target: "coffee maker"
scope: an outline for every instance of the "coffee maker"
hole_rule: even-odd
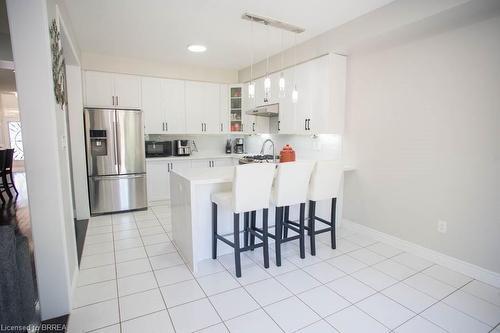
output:
[[[189,143],[189,140],[174,140],[174,156],[189,156],[191,153],[191,147]]]
[[[244,154],[244,139],[242,138],[235,138],[234,141],[233,145],[233,149],[234,153],[239,154]]]

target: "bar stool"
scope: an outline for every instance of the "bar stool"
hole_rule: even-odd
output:
[[[317,161],[316,165],[312,173],[309,188],[308,198],[309,204],[308,225],[306,229],[310,238],[311,255],[316,255],[315,239],[315,235],[329,231],[331,236],[331,245],[332,249],[336,248],[335,220],[336,214],[336,199],[338,195],[343,172],[343,168],[340,162],[334,161]],[[322,200],[331,200],[331,216],[330,222],[324,219],[316,216],[316,203]],[[316,231],[315,221],[319,221],[329,226],[327,227]]]
[[[233,179],[232,192],[223,192],[213,193],[211,197],[212,203],[212,258],[217,259],[217,240],[220,240],[234,248],[236,276],[241,278],[241,266],[240,253],[254,248],[263,247],[264,265],[265,269],[269,267],[268,239],[268,212],[270,201],[271,190],[276,167],[274,164],[249,164],[236,166]],[[219,235],[217,231],[218,206],[233,212],[233,242],[223,237],[228,235]],[[245,240],[249,233],[253,238],[258,237],[262,242],[258,244],[253,244],[249,246],[246,240],[243,247],[240,247],[240,214],[245,213]],[[252,213],[252,217],[255,216],[257,210],[263,210],[263,223],[261,231],[257,231],[253,222],[251,229],[248,226],[248,213]]]
[[[304,237],[305,223],[305,206],[307,199],[308,189],[311,175],[314,165],[314,161],[298,161],[279,164],[274,184],[272,200],[276,207],[275,224],[275,231],[274,235],[268,235],[275,240],[276,260],[276,265],[281,267],[281,244],[287,242],[299,239],[300,258],[305,258],[305,241]],[[289,206],[300,204],[300,212],[299,223],[289,220],[288,217],[284,220],[284,210],[288,216]],[[282,228],[293,230],[297,235],[289,237],[287,231],[285,235]]]

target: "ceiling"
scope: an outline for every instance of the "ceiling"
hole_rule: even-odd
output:
[[[392,0],[223,0],[66,0],[65,2],[81,52],[94,53],[171,64],[179,64],[228,69],[240,69],[249,65],[251,61],[252,39],[250,35],[250,22],[241,19],[242,13],[247,12],[277,19],[307,29],[304,33],[296,36],[298,43],[306,40],[394,1]],[[281,50],[281,31],[270,27],[268,35],[265,27],[254,23],[254,60],[258,61]],[[208,49],[204,54],[194,54],[186,50],[188,44],[204,44]],[[284,46],[289,47],[293,45],[292,33],[284,32]]]

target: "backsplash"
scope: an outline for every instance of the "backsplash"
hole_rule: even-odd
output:
[[[342,156],[342,136],[329,134],[328,135],[324,134],[314,136],[294,135],[272,135],[265,134],[261,135],[253,135],[246,137],[246,146],[247,152],[254,154],[259,153],[263,142],[269,138],[274,141],[277,156],[285,144],[290,144],[295,151],[297,159],[317,159],[340,160]],[[266,154],[271,154],[271,145],[267,143],[265,151]]]
[[[296,152],[297,159],[325,159],[340,160],[342,155],[342,136],[339,135],[323,134],[315,136],[295,135],[271,135],[267,134],[257,135],[240,135],[236,134],[220,135],[182,135],[150,134],[145,136],[146,140],[166,141],[181,140],[194,140],[200,154],[224,154],[227,139],[233,140],[238,137],[245,137],[245,148],[247,154],[258,154],[264,141],[269,138],[273,140],[275,144],[275,152],[277,156],[285,144],[290,144]],[[268,143],[266,147],[265,153],[271,154],[271,147]],[[194,151],[193,155],[198,154]]]

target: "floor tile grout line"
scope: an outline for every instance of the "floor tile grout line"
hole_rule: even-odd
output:
[[[419,271],[418,270],[413,274],[403,279],[396,278],[392,276],[388,275],[388,276],[397,280],[397,282],[376,292],[375,294],[368,296],[369,297],[370,297],[378,293],[384,294],[382,292],[382,291],[393,286],[398,283],[404,283],[405,280],[417,274],[422,272],[435,265],[433,262],[433,265],[424,268]],[[474,279],[458,288],[454,286],[452,286],[455,290],[441,299],[436,301],[436,302],[422,311],[418,313],[414,316],[407,320],[408,321],[418,316],[430,307],[440,302],[450,295],[461,289],[465,286],[473,281],[474,281]],[[384,260],[370,265],[368,265],[365,263],[363,263],[369,267],[373,266],[381,262],[389,260],[405,252],[404,252],[388,257],[384,255],[378,254],[385,258]],[[304,267],[296,267],[297,271],[299,269],[306,273],[306,274],[311,275],[306,271],[303,269],[305,268],[312,265],[317,264],[317,263],[311,263],[313,264],[302,266]],[[279,280],[275,277],[282,275],[281,274],[275,275],[271,274],[268,278],[264,279],[264,280],[271,279],[271,278],[276,280],[277,282],[281,284]],[[245,287],[249,285],[250,285],[263,281],[263,280],[259,280],[261,281],[256,281],[246,285],[241,285],[243,284],[239,283],[244,290],[248,293],[248,292]],[[260,265],[256,260],[255,258],[248,256],[247,257],[255,264]],[[323,283],[320,281],[318,282],[322,285],[326,286],[326,284],[336,280],[335,278],[334,280]],[[369,244],[363,247],[368,247],[378,243],[385,244],[382,242],[374,242],[376,243]],[[221,266],[232,276],[228,269],[230,269],[229,268],[223,265]],[[320,261],[318,263],[322,262],[329,260],[330,258],[325,259],[321,258],[320,257]],[[360,250],[358,249],[354,250],[348,251],[342,253],[341,255],[346,254],[353,251]],[[350,276],[359,270],[357,270],[351,273],[346,273],[346,276]],[[294,296],[300,299],[297,294],[293,294],[293,292],[292,291],[293,296],[288,297],[290,298]],[[435,279],[438,281],[446,284],[450,285],[444,281],[442,281],[438,279]],[[265,307],[261,306],[258,302],[256,302],[259,307],[263,309]],[[406,308],[405,306],[394,300],[392,301],[394,301],[402,306]],[[477,319],[476,318],[469,315],[470,314],[464,313],[467,315],[472,318]],[[218,273],[216,272],[217,273],[212,273],[204,275],[205,276],[206,276]],[[482,298],[474,295],[471,296],[473,296],[483,300]],[[364,300],[364,299],[356,302],[354,305]],[[495,305],[496,304],[491,303],[486,300],[483,301],[485,301],[491,304]],[[327,316],[323,317],[321,316],[319,317],[323,319],[327,317],[329,316]],[[426,274],[429,278],[433,278],[435,277],[430,276]],[[379,271],[376,267],[372,267],[378,271]],[[357,280],[356,277],[353,276],[351,277]],[[196,281],[199,277],[194,277]],[[413,289],[415,289],[414,287],[408,286],[409,287]],[[412,266],[408,268],[414,269]],[[228,290],[225,291],[220,293],[222,293],[229,291]],[[347,301],[351,304],[352,304],[348,299]],[[231,319],[237,318],[239,316],[232,318]],[[153,268],[153,275],[155,270]],[[417,291],[421,292],[420,290],[416,289]],[[380,272],[386,275],[384,272]],[[409,309],[409,310],[413,312],[413,310]],[[458,309],[457,308],[458,311],[463,312]],[[398,326],[398,327],[404,324],[404,323]],[[359,282],[364,284],[362,281]],[[305,290],[301,293],[306,292]],[[217,295],[215,294],[210,297]],[[372,252],[376,253],[377,252],[373,251]],[[353,258],[357,260],[359,259],[355,258]],[[403,265],[407,267],[409,266],[407,266],[403,264]],[[289,272],[285,272],[284,275],[285,274]],[[313,275],[311,277],[314,279]],[[370,249],[368,249],[368,250],[372,251]],[[331,265],[333,264],[327,263]],[[339,268],[337,267],[335,266],[335,268]],[[332,291],[336,293],[334,290]],[[253,298],[251,295],[249,296]],[[397,327],[393,329],[393,330],[397,328]],[[400,262],[395,261],[398,263]],[[338,295],[341,296],[342,298],[342,295]],[[447,303],[442,302],[445,304]],[[453,308],[455,307],[450,306]],[[253,310],[255,311],[259,310],[257,309],[258,310]],[[315,310],[310,309],[313,311]],[[181,264],[180,264],[178,265],[183,265]],[[165,268],[163,269],[168,269],[166,268]],[[178,283],[182,281],[177,282]],[[209,298],[208,295],[207,298]],[[175,243],[174,246],[175,248]],[[158,289],[160,288],[159,286]],[[285,288],[288,290],[286,287]]]
[[[121,322],[121,316],[120,301],[119,297],[118,278],[118,273],[116,259],[116,252],[114,251],[113,253],[115,265],[115,279],[117,298],[118,315],[119,323],[119,332],[122,333]],[[113,235],[113,249],[115,244],[114,233]],[[112,226],[112,231],[113,229],[113,224]],[[113,220],[112,216],[111,219],[112,220]]]
[[[159,292],[161,297],[167,313],[169,317],[170,322],[175,333],[176,332],[177,332],[176,328],[175,328],[173,320],[169,311],[167,305],[160,288],[158,282],[156,275],[155,276],[153,266],[149,257],[146,252],[146,255],[153,275],[157,286],[158,292]],[[141,241],[143,244],[144,247],[145,245],[141,235],[140,237]],[[137,221],[134,215],[134,221],[136,224],[137,226]],[[120,322],[120,327],[122,326]]]

